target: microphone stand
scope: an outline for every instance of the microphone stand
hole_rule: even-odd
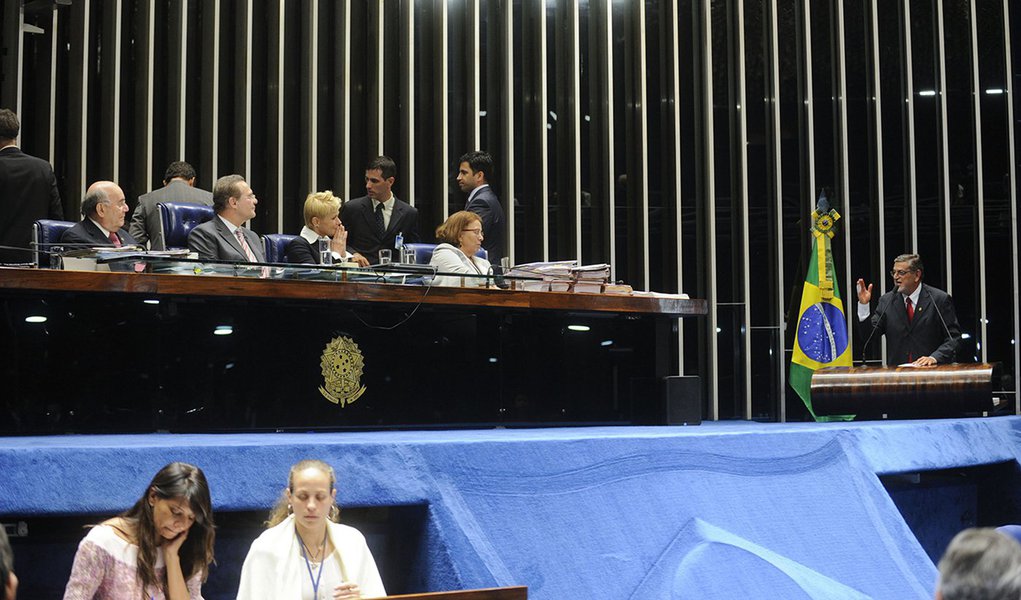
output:
[[[872,327],[869,335],[864,342],[862,352],[862,366],[867,366],[866,357],[867,348],[869,343],[875,334],[886,313],[892,304],[892,299],[882,311],[878,311],[878,306],[877,304],[878,317]],[[883,298],[886,294],[880,297],[880,304]]]
[[[951,333],[945,320],[938,306],[938,304],[933,297],[931,293],[927,294],[932,302],[932,307],[936,310],[947,336],[953,343],[953,354],[950,358],[952,362],[956,362],[957,347],[958,343],[958,338]]]

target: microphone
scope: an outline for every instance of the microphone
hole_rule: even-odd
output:
[[[943,316],[938,306],[938,304],[930,292],[929,296],[932,301],[932,305],[939,317],[945,331],[949,339],[954,343],[952,348],[953,354],[950,358],[950,362],[956,362],[956,357],[958,338],[951,333]]]
[[[867,346],[875,334],[886,313],[893,302],[891,295],[891,300],[887,303],[886,307],[879,311],[879,305],[877,304],[878,317],[872,327],[872,329],[869,335],[864,342],[862,352],[862,365],[866,366],[866,356]],[[880,300],[881,304],[882,299],[886,294],[884,293]]]
[[[507,289],[511,286],[504,277],[504,270],[502,266],[498,265],[491,265],[489,269],[488,275],[492,277],[493,284],[500,289]]]

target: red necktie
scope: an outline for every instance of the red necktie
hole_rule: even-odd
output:
[[[913,304],[909,296],[906,300],[906,309],[908,322],[911,323],[913,319],[914,311]]]
[[[109,234],[109,238],[114,247],[120,247],[123,245],[122,244],[119,238],[116,233],[112,232]]]

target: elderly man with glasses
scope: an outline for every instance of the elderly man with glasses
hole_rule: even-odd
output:
[[[917,254],[904,254],[895,258],[891,274],[896,288],[881,296],[874,314],[871,310],[872,284],[865,285],[862,279],[857,280],[857,289],[859,302],[857,314],[867,341],[876,334],[886,335],[888,347],[887,363],[893,366],[907,364],[921,367],[954,362],[961,334],[952,299],[946,292],[922,283],[923,263]]]

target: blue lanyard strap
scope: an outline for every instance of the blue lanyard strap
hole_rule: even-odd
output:
[[[295,533],[299,540],[301,548],[301,552],[306,564],[310,580],[313,586],[313,599],[318,600],[318,589],[320,584],[322,572],[326,557],[325,553],[326,539],[326,535],[324,535],[323,544],[323,554],[322,559],[319,565],[318,573],[313,577],[311,565],[306,552],[306,547],[300,535],[296,529]]]

